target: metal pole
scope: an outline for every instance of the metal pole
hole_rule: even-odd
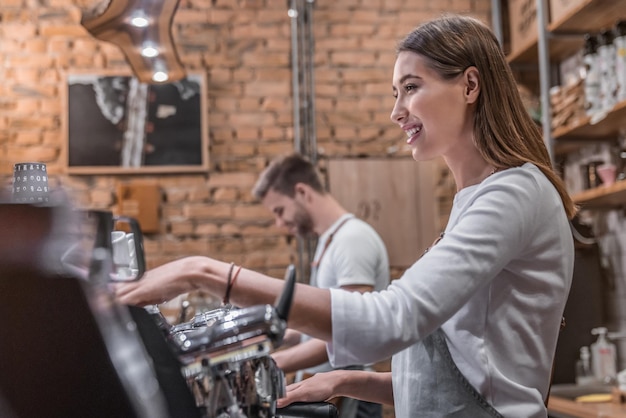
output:
[[[294,129],[294,148],[296,152],[302,152],[302,147],[300,133],[300,98],[299,75],[299,51],[298,22],[299,16],[297,4],[299,0],[291,0],[288,14],[291,19],[291,33],[292,85]]]
[[[540,90],[543,136],[550,158],[552,164],[554,167],[554,142],[552,137],[551,126],[550,98],[549,94],[550,84],[550,66],[549,47],[548,42],[549,34],[547,30],[548,20],[548,5],[546,1],[542,0],[536,0],[538,35],[538,58],[539,68]]]
[[[309,157],[314,165],[317,163],[316,119],[315,102],[315,42],[313,30],[313,11],[315,0],[306,0],[306,19],[307,23],[306,27],[307,41],[307,73],[308,77],[307,100],[307,139],[308,145],[307,145]]]
[[[501,0],[491,0],[492,18],[492,29],[497,39],[501,46],[503,45],[502,22],[502,15]]]

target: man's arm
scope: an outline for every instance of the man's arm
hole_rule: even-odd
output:
[[[326,347],[326,342],[318,339],[312,339],[292,347],[281,350],[273,353],[272,356],[278,367],[286,373],[295,372],[304,369],[313,367],[328,362],[328,357]],[[347,285],[340,288],[348,291],[357,291],[363,293],[372,291],[374,287],[367,285]]]
[[[286,373],[294,372],[303,369],[313,367],[328,361],[325,341],[317,339],[312,339],[305,342],[289,348],[272,353],[272,356],[278,367]]]
[[[393,395],[391,372],[377,372],[346,370],[336,370],[331,372],[319,373],[301,382],[295,383],[288,386],[286,396],[278,400],[278,407],[283,407],[294,402],[311,402],[328,401],[339,396],[343,396],[382,404],[393,405],[394,400]]]

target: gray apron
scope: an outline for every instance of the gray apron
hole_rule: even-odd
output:
[[[443,331],[439,328],[419,343],[419,347],[417,351],[418,361],[422,368],[420,381],[416,383],[419,387],[417,392],[419,406],[417,411],[411,411],[411,417],[427,418],[425,417],[440,418],[445,417],[464,418],[503,417],[477,392],[458,369],[450,354]]]

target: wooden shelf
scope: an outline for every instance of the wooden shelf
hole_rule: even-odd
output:
[[[538,57],[538,38],[533,39],[528,41],[524,46],[520,48],[516,51],[507,55],[507,61],[510,65],[527,64],[536,64]]]
[[[596,33],[603,29],[610,28],[615,24],[619,17],[626,17],[626,0],[586,0],[580,2],[580,4],[558,20],[548,25],[548,31],[555,33]]]
[[[557,63],[579,52],[584,47],[584,34],[589,33],[596,34],[603,30],[612,28],[619,19],[626,19],[626,0],[578,0],[578,5],[556,21],[549,23],[546,29],[550,63]],[[554,150],[557,156],[573,152],[584,145],[602,140],[616,140],[621,129],[626,127],[626,101],[616,104],[606,117],[597,123],[591,124],[591,118],[583,116],[573,124],[553,130]],[[609,186],[604,186],[584,191],[573,196],[574,201],[583,208],[617,207],[626,205],[626,179]],[[538,73],[538,35],[513,53],[507,56],[507,60],[511,67],[524,71],[531,68]]]
[[[616,140],[621,129],[626,128],[626,101],[616,104],[611,112],[602,120],[592,125],[589,117],[585,116],[575,120],[573,124],[557,128],[551,133],[554,140],[554,149],[556,155],[562,155],[576,151],[582,147],[600,141],[612,141]]]
[[[586,116],[580,118],[572,125],[557,128],[551,133],[554,139],[560,141],[567,140],[596,139],[616,138],[621,128],[626,128],[626,100],[616,104],[606,117],[595,124],[591,125],[591,119]]]
[[[584,39],[582,34],[578,37],[570,37],[564,38],[554,37],[549,39],[549,56],[551,62],[559,62],[570,57],[582,49],[584,45]],[[508,63],[513,66],[522,65],[537,64],[538,50],[538,44],[536,39],[514,53],[507,56]]]
[[[585,0],[557,21],[549,23],[547,27],[549,42],[549,54],[551,62],[559,62],[571,56],[581,50],[584,45],[584,33],[597,33],[604,29],[612,28],[620,17],[626,18],[626,0]],[[530,64],[536,64],[538,59],[538,38],[529,41],[526,45],[506,58],[510,65]]]
[[[573,195],[572,197],[575,203],[580,205],[582,209],[589,208],[598,208],[617,207],[626,205],[626,180],[618,181],[610,186],[602,186],[584,191]]]

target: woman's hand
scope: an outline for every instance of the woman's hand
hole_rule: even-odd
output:
[[[188,257],[170,262],[146,272],[143,278],[135,282],[117,283],[113,287],[118,303],[142,306],[152,304],[161,304],[181,294],[189,292],[198,288],[197,281],[211,273],[218,273],[214,270],[224,270],[223,277],[227,275],[228,264],[209,259],[205,257]],[[207,281],[203,280],[203,289],[210,291],[206,286]]]
[[[281,408],[295,402],[317,402],[328,401],[337,396],[335,389],[341,378],[342,371],[330,371],[332,372],[318,373],[302,381],[287,386],[286,391],[286,396],[277,401],[277,407]]]

